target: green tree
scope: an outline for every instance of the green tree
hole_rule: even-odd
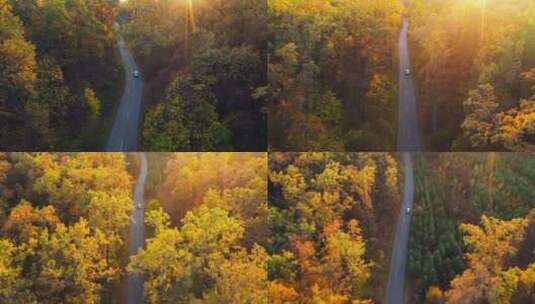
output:
[[[392,56],[398,31],[402,8],[400,1],[338,1],[322,0],[312,1],[268,1],[268,15],[271,33],[275,37],[269,47],[269,81],[270,101],[269,141],[274,150],[325,150],[329,148],[337,150],[384,150],[393,144],[393,135],[395,88],[391,85],[393,77]]]
[[[2,92],[0,99],[2,107],[10,106],[20,110],[23,108],[24,97],[32,90],[36,76],[36,63],[34,46],[25,39],[24,34],[24,29],[20,20],[17,16],[13,14],[10,3],[6,0],[1,0],[0,5],[0,54],[2,58],[0,62],[0,87]]]
[[[214,107],[215,99],[204,84],[196,82],[189,78],[184,79],[180,76],[167,88],[165,101],[150,112],[147,117],[143,133],[144,144],[152,149],[161,150],[198,151],[220,149],[228,148],[229,136],[228,130],[218,121],[218,117]]]
[[[210,2],[205,0],[193,2],[193,7],[189,8],[188,1],[132,0],[125,4],[128,21],[122,27],[125,36],[141,59],[142,67],[148,81],[147,89],[154,105],[145,117],[143,144],[151,149],[191,151],[200,150],[265,150],[266,116],[263,112],[267,74],[265,67],[266,58],[267,24],[265,14],[265,3],[236,0]],[[163,93],[173,90],[173,94]]]
[[[84,91],[84,100],[86,104],[89,109],[89,115],[91,120],[95,120],[99,118],[101,114],[101,103],[100,101],[95,94],[95,92],[90,88],[85,88]]]
[[[18,17],[13,14],[10,2],[6,0],[1,0],[0,5],[0,119],[0,146],[7,147],[22,147],[24,140],[24,132],[23,128],[25,121],[24,114],[27,98],[33,93],[35,84],[37,65],[34,45],[26,40],[22,23]]]

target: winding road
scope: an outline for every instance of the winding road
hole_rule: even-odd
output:
[[[138,133],[140,117],[143,88],[143,83],[141,77],[137,78],[133,77],[133,74],[138,68],[132,55],[129,51],[123,38],[119,38],[118,45],[125,74],[125,85],[123,93],[116,115],[110,136],[109,137],[106,149],[108,151],[135,151],[138,143]]]
[[[144,194],[145,182],[147,174],[147,160],[144,152],[138,153],[140,161],[140,169],[138,178],[136,182],[134,194],[134,210],[132,213],[132,218],[133,220],[130,228],[129,239],[129,256],[137,254],[140,248],[142,248],[144,244],[144,208],[145,210]],[[126,304],[139,304],[143,303],[143,285],[144,283],[142,275],[136,274],[128,273],[126,291]]]
[[[384,304],[400,304],[404,303],[405,280],[411,217],[414,197],[414,175],[412,157],[412,152],[417,152],[422,150],[420,134],[418,127],[417,118],[415,91],[411,75],[405,71],[410,68],[410,58],[407,38],[408,34],[409,23],[407,19],[404,19],[399,39],[399,103],[397,149],[401,154],[403,160],[404,172],[404,178],[403,195],[391,257],[389,274]]]

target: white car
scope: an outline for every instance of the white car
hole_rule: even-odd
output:
[[[139,78],[140,74],[138,70],[136,70],[133,72],[133,76],[136,78]]]
[[[410,214],[411,210],[410,206],[409,208],[408,206],[406,209],[406,214]]]
[[[409,76],[411,72],[410,69],[405,69],[404,74],[407,76]]]
[[[143,207],[141,203],[139,203],[136,205],[137,209],[142,209]]]

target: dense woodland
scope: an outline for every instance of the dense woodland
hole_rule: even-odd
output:
[[[267,82],[266,64],[267,32],[266,1],[223,1],[131,0],[120,3],[116,0],[0,0],[0,148],[7,150],[99,150],[104,146],[113,122],[124,79],[117,47],[118,34],[123,34],[141,67],[146,89],[144,93],[145,107],[140,143],[145,150],[169,151],[242,150],[257,151],[265,150],[267,128],[264,108]]]
[[[95,303],[104,302],[112,297],[113,291],[124,271],[121,266],[121,252],[124,244],[125,230],[130,224],[130,213],[133,207],[132,196],[132,178],[127,169],[127,163],[123,154],[55,154],[1,153],[0,158],[0,303]]]
[[[419,94],[418,105],[427,149],[432,151],[457,150],[502,150],[523,151],[535,149],[535,3],[531,0],[412,0],[409,11],[411,23],[410,38],[412,46],[412,56]]]
[[[133,257],[127,257],[128,229],[131,224],[133,181],[137,173],[138,162],[136,156],[117,153],[2,153],[0,157],[0,303],[121,303],[122,283],[128,272],[143,273],[145,277],[145,303],[236,303],[267,304],[267,189],[267,159],[264,153],[149,154],[149,176],[146,184],[148,201],[145,211],[147,246]]]
[[[411,225],[408,268],[411,276],[415,303],[503,303],[522,304],[535,302],[535,204],[535,156],[527,154],[476,153],[472,154],[443,153],[439,154],[426,154],[417,158],[416,177],[416,197]]]
[[[396,133],[397,91],[396,78],[397,42],[402,8],[400,0],[367,1],[301,0],[270,0],[268,9],[270,32],[269,91],[270,95],[269,128],[269,143],[272,150],[298,151],[317,150],[344,151],[393,150]]]
[[[93,0],[89,1],[73,0],[0,0],[0,149],[5,150],[86,150],[101,146],[106,139],[102,137],[111,123],[116,102],[120,91],[122,75],[115,47],[115,37],[113,29],[118,2],[111,0]]]
[[[248,1],[240,0],[221,1],[207,0],[186,1],[168,0],[130,0],[125,4],[123,33],[132,47],[140,64],[146,87],[145,93],[147,112],[144,119],[141,143],[144,149],[154,151],[192,151],[235,150],[261,151],[266,149],[266,116],[263,112],[267,78],[266,57],[267,26],[265,1],[257,0]]]
[[[394,225],[400,208],[399,167],[397,159],[389,154],[345,153],[275,153],[269,155],[269,225],[268,250],[270,254],[268,262],[269,294],[270,302],[275,304],[290,303],[381,303],[386,285]]]
[[[266,263],[268,256],[265,248],[267,236],[267,161],[265,153],[186,153],[164,154],[150,154],[151,164],[147,189],[153,198],[147,207],[146,218],[149,231],[146,248],[133,257],[128,267],[129,271],[140,272],[146,274],[145,291],[147,303],[238,303],[267,304],[267,274]]]

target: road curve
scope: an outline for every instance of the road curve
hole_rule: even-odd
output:
[[[125,73],[125,86],[116,115],[106,148],[107,151],[135,151],[137,146],[138,138],[138,132],[141,108],[143,85],[141,78],[134,78],[133,74],[138,68],[132,55],[127,48],[125,41],[120,37],[118,43],[119,50]]]
[[[410,152],[421,151],[421,140],[420,133],[418,128],[415,91],[413,81],[411,75],[406,75],[406,69],[411,69],[408,42],[408,33],[409,23],[407,19],[404,19],[399,38],[399,78],[398,123],[397,146],[397,151]]]
[[[147,174],[147,160],[144,152],[138,153],[140,161],[140,169],[138,178],[136,182],[134,194],[134,209],[132,213],[132,222],[129,235],[129,256],[137,254],[140,248],[142,248],[144,244],[144,212],[145,208],[144,195],[145,182]],[[139,304],[143,303],[143,285],[144,281],[142,275],[130,273],[127,275],[126,298],[126,304]],[[139,205],[143,208],[138,208]]]
[[[412,158],[410,152],[403,152],[402,157],[404,165],[404,185],[401,209],[396,229],[396,233],[391,257],[389,274],[384,304],[399,304],[404,302],[404,292],[406,267],[407,259],[409,234],[410,230],[410,224],[412,211],[408,213],[406,212],[407,208],[413,209],[414,189],[414,178]]]

